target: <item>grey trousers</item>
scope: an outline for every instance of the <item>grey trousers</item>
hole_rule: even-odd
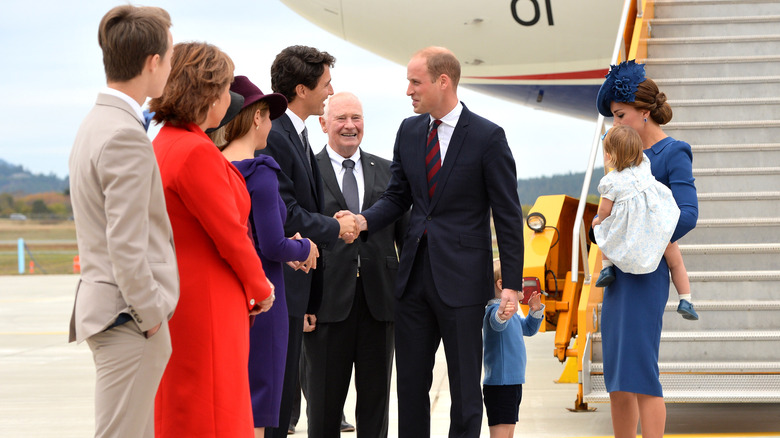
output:
[[[132,320],[124,324],[94,335],[86,340],[92,352],[96,370],[95,407],[95,437],[104,438],[135,437],[154,438],[154,401],[158,386],[172,351],[170,335],[167,321],[163,322],[161,327],[155,335],[148,340]]]

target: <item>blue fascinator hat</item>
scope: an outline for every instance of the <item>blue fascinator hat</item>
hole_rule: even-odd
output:
[[[619,102],[634,102],[637,89],[639,84],[645,81],[645,64],[636,64],[635,60],[629,60],[616,65],[611,65],[609,73],[605,76],[606,79],[600,88],[597,98],[597,108],[600,114],[606,117],[612,117],[610,105],[612,101]]]

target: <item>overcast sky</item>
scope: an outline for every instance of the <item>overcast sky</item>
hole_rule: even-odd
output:
[[[97,27],[102,16],[120,1],[87,0],[4,1],[0,22],[0,97],[0,158],[38,173],[67,175],[68,155],[79,124],[94,103],[97,92],[105,85],[100,49],[97,43]],[[297,15],[278,0],[235,1],[171,0],[139,3],[164,7],[172,16],[174,42],[198,40],[215,44],[228,53],[236,64],[236,74],[246,75],[265,92],[270,92],[270,66],[276,54],[285,47],[296,44],[310,45],[329,52],[337,58],[332,80],[334,91],[351,91],[361,99],[364,107],[365,133],[362,146],[365,150],[390,159],[396,131],[402,118],[414,115],[410,98],[406,96],[406,69],[330,34]],[[462,89],[458,95],[470,109],[502,126],[505,130],[516,161],[519,178],[584,171],[595,123],[547,113]],[[312,146],[318,151],[327,142],[315,116],[307,120]]]

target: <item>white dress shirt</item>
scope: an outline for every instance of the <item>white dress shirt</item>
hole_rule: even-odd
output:
[[[459,101],[453,110],[439,120],[442,122],[438,128],[438,133],[441,161],[443,166],[446,153],[455,128],[457,124],[463,108],[462,104]],[[429,123],[429,131],[434,119],[431,115]]]
[[[345,169],[343,166],[343,160],[350,159],[355,163],[353,173],[356,178],[359,198],[359,204],[361,211],[363,206],[365,187],[364,175],[363,172],[360,148],[359,147],[351,157],[345,158],[332,149],[330,145],[327,145],[326,150],[330,159],[340,190],[343,192],[343,178],[345,173]]]
[[[301,141],[301,144],[304,144],[302,132],[306,127],[305,122],[296,114],[288,108],[287,108],[285,113],[287,114],[291,121]]]

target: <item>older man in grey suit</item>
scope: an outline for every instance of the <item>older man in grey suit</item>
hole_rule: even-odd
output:
[[[145,132],[148,122],[140,107],[147,98],[161,95],[171,69],[172,43],[170,16],[163,9],[125,5],[114,8],[103,17],[98,34],[108,85],[98,96],[96,105],[83,121],[74,143],[69,162],[71,193],[82,272],[78,286],[70,328],[70,341],[87,341],[92,351],[96,369],[96,437],[154,437],[153,412],[156,390],[172,350],[167,322],[172,315],[178,299],[178,274],[171,229],[159,173],[151,143]]]

